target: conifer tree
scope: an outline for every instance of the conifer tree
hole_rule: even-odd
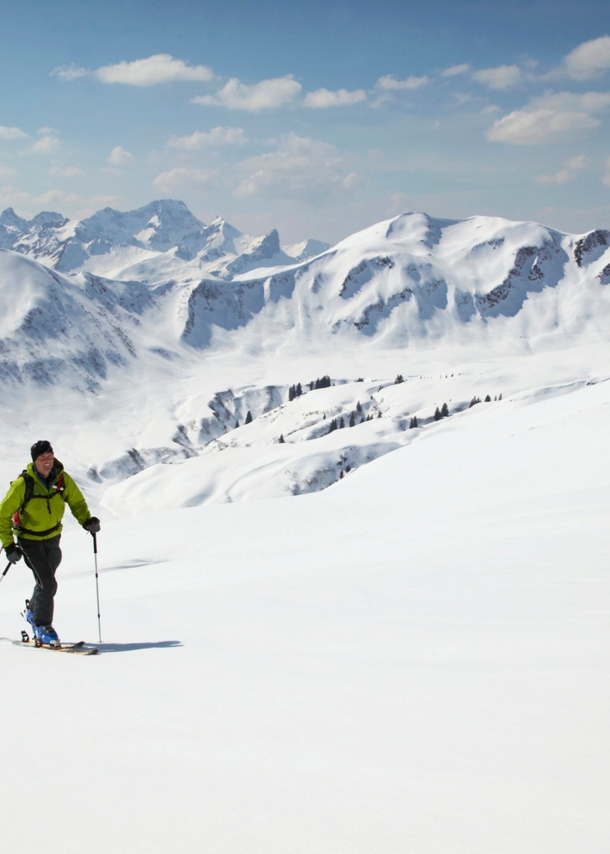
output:
[[[285,441],[282,433],[279,438],[278,443],[283,444],[281,443],[285,443]]]
[[[441,413],[438,407],[437,407],[434,414],[434,421],[437,421],[441,419]]]
[[[245,424],[247,424],[251,423],[253,419],[252,416],[251,411],[248,411],[245,420]]]
[[[352,411],[349,421],[349,427],[351,427],[355,426],[355,419],[356,415],[355,411]]]
[[[449,412],[447,403],[444,403],[441,409],[440,413],[441,417],[447,417],[449,416]]]

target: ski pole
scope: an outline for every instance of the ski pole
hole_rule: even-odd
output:
[[[1,576],[0,577],[0,584],[2,580],[3,580],[11,566],[11,562],[9,561]]]
[[[96,532],[91,532],[93,539],[94,562],[95,568],[96,593],[97,605],[98,630],[99,636],[99,642],[102,643],[101,627],[100,604],[99,595],[98,572],[97,549]]]

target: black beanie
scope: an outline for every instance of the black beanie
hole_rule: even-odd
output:
[[[53,448],[48,440],[38,440],[31,448],[31,452],[32,460],[34,461],[40,456],[49,452],[53,452]]]

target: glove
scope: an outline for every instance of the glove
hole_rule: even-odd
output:
[[[6,556],[10,563],[13,564],[17,563],[22,557],[22,552],[18,545],[11,543],[5,550]]]
[[[82,527],[87,531],[91,533],[99,533],[101,526],[100,521],[97,517],[91,516],[87,521],[83,523]]]

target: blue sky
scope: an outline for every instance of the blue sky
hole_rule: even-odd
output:
[[[107,205],[127,211],[157,198],[180,198],[206,223],[219,214],[247,233],[260,234],[277,226],[284,242],[314,237],[332,242],[370,224],[406,210],[423,210],[435,216],[455,218],[481,214],[540,221],[568,232],[610,226],[610,22],[607,0],[580,2],[396,2],[392,0],[281,2],[114,0],[25,0],[1,3],[0,205],[30,216],[46,208],[79,218]]]

